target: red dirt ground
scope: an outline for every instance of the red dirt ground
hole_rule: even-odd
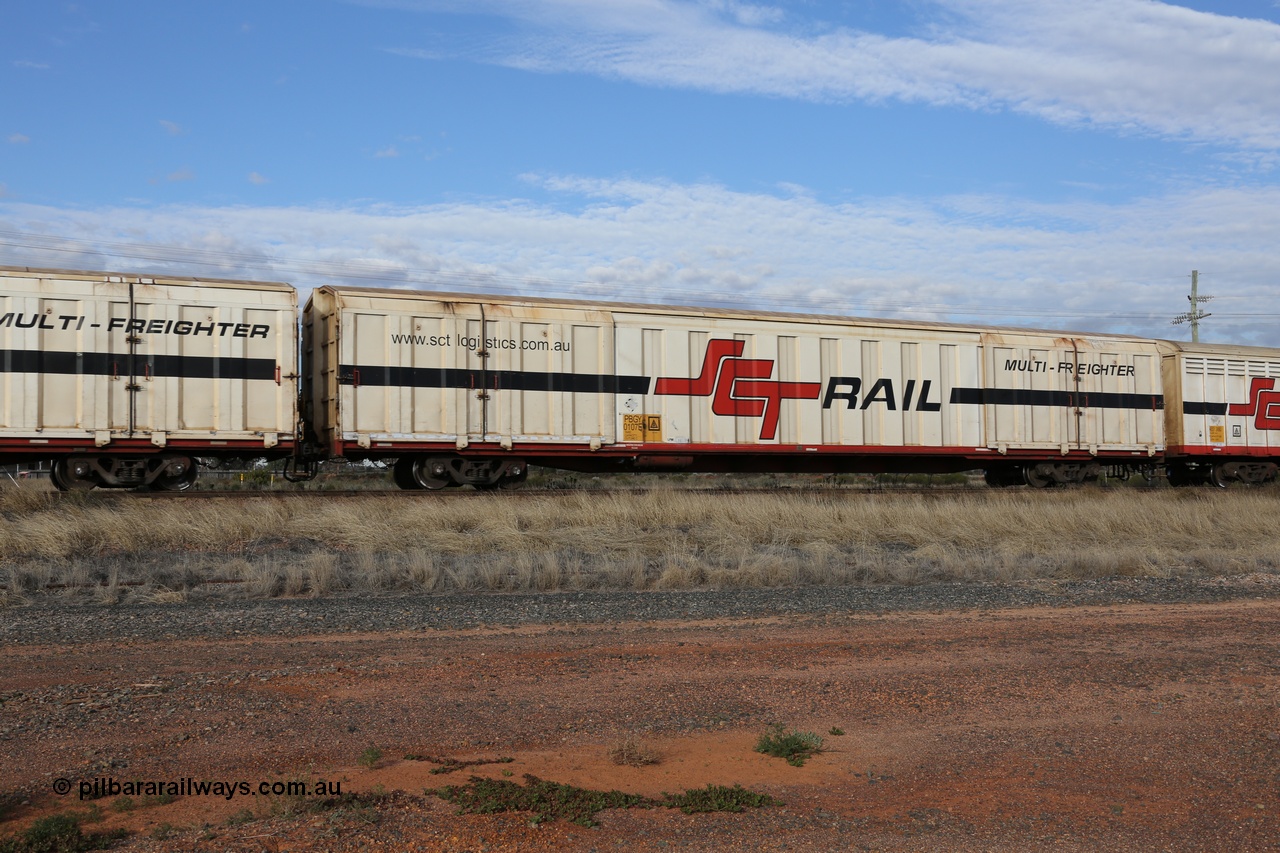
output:
[[[82,824],[86,832],[124,827],[134,833],[118,847],[135,850],[846,850],[1280,850],[1280,608],[1274,600],[1233,603],[663,623],[377,634],[351,634],[9,647],[0,692],[0,762],[11,803],[0,837],[19,833],[40,815],[98,806],[103,819]],[[534,825],[529,814],[465,815],[423,790],[482,776],[520,781],[526,773],[561,783],[652,795],[715,784],[742,785],[785,802],[739,814],[686,814],[666,809],[601,811],[594,829],[557,821]],[[341,781],[343,792],[392,791],[379,802],[300,811],[288,798],[187,796],[163,804],[137,797],[126,812],[114,797],[80,801],[80,781],[119,780]],[[824,735],[827,750],[799,768],[752,750],[773,722]],[[615,765],[608,751],[629,735],[660,753],[659,764],[635,768]],[[464,760],[510,758],[514,761],[432,775],[438,764],[406,755]],[[57,777],[74,783],[67,797],[51,792]],[[371,768],[359,760],[370,746],[383,754]]]

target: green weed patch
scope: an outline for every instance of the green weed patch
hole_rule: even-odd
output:
[[[665,793],[659,804],[668,808],[678,808],[686,814],[714,812],[738,813],[750,808],[781,805],[779,801],[768,795],[754,792],[737,785],[731,787],[709,783],[704,789],[690,789],[680,794]]]
[[[85,851],[106,849],[128,834],[122,829],[107,833],[93,833],[86,836],[80,828],[80,818],[71,814],[55,814],[37,820],[24,832],[19,835],[0,840],[0,853],[79,853]]]
[[[815,733],[794,731],[788,731],[780,724],[774,726],[772,732],[762,735],[754,750],[775,757],[783,758],[793,766],[800,767],[812,756],[822,751],[823,738]]]
[[[781,804],[772,797],[735,786],[708,785],[706,789],[691,789],[681,794],[664,794],[662,800],[616,791],[598,791],[544,780],[526,773],[524,786],[508,780],[495,780],[473,776],[466,785],[443,787],[426,791],[458,806],[458,814],[493,814],[516,811],[533,813],[533,823],[562,819],[586,827],[594,826],[596,813],[608,808],[678,808],[689,814],[700,812],[741,812],[748,808]]]

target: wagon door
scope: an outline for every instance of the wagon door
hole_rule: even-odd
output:
[[[171,385],[180,386],[181,379],[160,378],[171,371],[157,369],[157,359],[166,357],[164,341],[158,330],[164,327],[166,320],[171,321],[169,300],[152,285],[130,283],[129,309],[123,344],[128,375],[124,389],[128,399],[129,436],[151,434],[154,442],[163,444],[163,434],[172,428],[163,405],[168,399],[179,400],[177,393],[166,393]],[[201,406],[216,405],[216,394],[201,395]]]
[[[471,313],[459,318],[467,388],[466,434],[469,441],[497,442],[507,446],[524,443],[603,443],[613,440],[613,415],[616,380],[612,370],[613,333],[611,316],[600,312],[559,309],[555,307],[490,303],[467,307]]]
[[[1073,449],[1079,446],[1081,412],[1076,405],[1076,351],[1069,341],[1037,336],[987,333],[983,335],[984,387],[982,391],[983,414],[988,446],[993,449]]]
[[[1073,339],[1074,347],[1069,356],[1074,361],[1072,407],[1076,428],[1076,447],[1086,449],[1091,453],[1123,451],[1146,451],[1153,454],[1162,441],[1163,414],[1158,379],[1158,353],[1146,343],[1100,339]]]
[[[138,333],[135,285],[129,282],[124,299],[118,298],[110,302],[105,335],[106,340],[108,388],[107,393],[108,426],[112,434],[132,438],[137,422],[138,396],[144,391],[137,379],[138,375],[139,345],[142,340]]]
[[[128,282],[127,297],[110,303],[107,338],[109,357],[108,403],[110,427],[113,433],[122,433],[129,438],[150,436],[158,444],[163,445],[165,432],[174,429],[176,413],[168,410],[167,405],[208,408],[216,405],[216,394],[210,389],[200,389],[208,393],[191,394],[187,400],[175,389],[169,388],[182,380],[166,378],[172,371],[161,330],[180,319],[166,292],[149,283]],[[215,426],[210,419],[202,419],[201,427],[207,430]]]
[[[476,310],[476,316],[459,316],[458,325],[467,385],[463,390],[466,396],[464,433],[471,442],[483,441],[496,431],[502,407],[500,376],[503,366],[503,351],[500,347],[498,320],[489,318],[483,306],[465,306]]]

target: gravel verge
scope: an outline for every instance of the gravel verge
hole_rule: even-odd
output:
[[[338,633],[449,630],[532,625],[586,624],[790,616],[828,618],[846,615],[1146,604],[1180,604],[1218,602],[1247,598],[1280,598],[1280,575],[1254,574],[1214,578],[1108,578],[1072,581],[976,582],[898,586],[860,586],[674,591],[533,593],[371,594],[327,597],[105,606],[47,597],[25,606],[0,610],[0,640],[7,644],[69,643],[202,637],[291,636]]]

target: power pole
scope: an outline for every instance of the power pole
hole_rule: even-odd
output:
[[[1209,317],[1211,313],[1200,310],[1200,304],[1212,300],[1214,296],[1206,296],[1202,297],[1198,295],[1198,270],[1193,270],[1191,275],[1192,281],[1192,287],[1191,294],[1187,297],[1192,308],[1189,312],[1179,315],[1172,320],[1173,325],[1179,325],[1183,323],[1190,323],[1193,343],[1199,343],[1199,320]]]

